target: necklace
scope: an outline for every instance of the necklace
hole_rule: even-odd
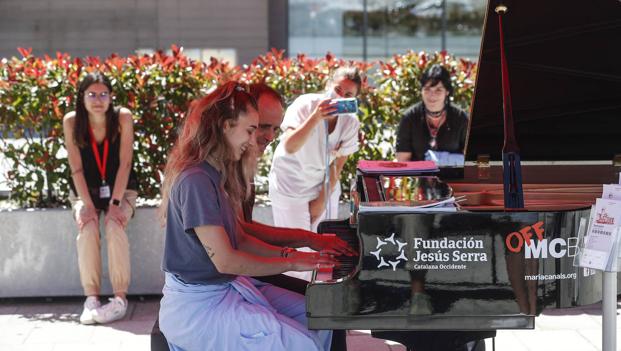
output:
[[[446,119],[446,115],[443,110],[438,112],[440,113],[436,116],[427,115],[425,118],[426,123],[430,135],[430,139],[429,144],[430,149],[435,150],[437,149],[437,135],[441,127],[444,123]]]
[[[432,137],[436,137],[438,132],[440,128],[444,123],[446,119],[446,114],[442,114],[436,117],[426,116],[425,120],[430,133]]]
[[[437,118],[441,116],[445,110],[444,106],[441,110],[435,111],[429,111],[425,105],[424,109],[426,116],[432,117],[433,118]]]

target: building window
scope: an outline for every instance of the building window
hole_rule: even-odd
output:
[[[416,0],[410,1],[378,0],[289,0],[289,54],[305,53],[313,57],[323,56],[328,50],[339,57],[350,59],[382,60],[409,50],[439,51],[444,49],[453,55],[476,59],[479,51],[485,6],[484,0]]]

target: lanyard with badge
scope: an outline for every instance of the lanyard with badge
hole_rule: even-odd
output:
[[[91,138],[91,143],[92,149],[95,159],[100,175],[101,180],[101,184],[99,188],[99,198],[102,199],[110,198],[111,194],[110,188],[106,181],[106,166],[108,157],[109,147],[109,142],[106,136],[104,140],[103,153],[103,160],[100,155],[94,135],[92,128],[89,125],[89,130]]]

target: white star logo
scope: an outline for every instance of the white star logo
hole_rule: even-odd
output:
[[[392,267],[392,271],[396,271],[397,265],[402,261],[407,262],[407,258],[405,255],[404,248],[407,244],[407,242],[401,242],[395,238],[395,233],[393,232],[390,237],[383,240],[377,237],[376,251],[372,251],[369,253],[376,257],[379,262],[377,268],[386,267]],[[396,246],[399,253],[395,261],[388,261],[388,264],[385,260],[381,255],[382,247],[389,244],[389,242],[392,246]]]
[[[377,268],[383,267],[384,266],[389,266],[385,261],[383,257],[380,257],[380,262]]]
[[[371,251],[370,253],[375,256],[379,261],[380,259],[380,255],[381,249],[379,249],[375,251]]]
[[[401,251],[403,247],[407,245],[407,243],[403,243],[398,240],[396,240],[396,242],[398,246],[398,251]]]
[[[378,249],[382,246],[387,244],[387,243],[383,241],[378,237],[377,236],[377,240],[378,242],[376,248],[377,249]]]

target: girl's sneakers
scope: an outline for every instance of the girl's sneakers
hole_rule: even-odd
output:
[[[80,323],[88,325],[88,324],[92,324],[96,323],[93,317],[96,310],[102,306],[96,296],[88,296],[84,304],[84,308],[80,317]]]
[[[109,299],[110,302],[100,307],[96,308],[93,314],[93,318],[95,322],[102,324],[109,323],[121,319],[125,316],[127,309],[127,301],[117,296]]]

